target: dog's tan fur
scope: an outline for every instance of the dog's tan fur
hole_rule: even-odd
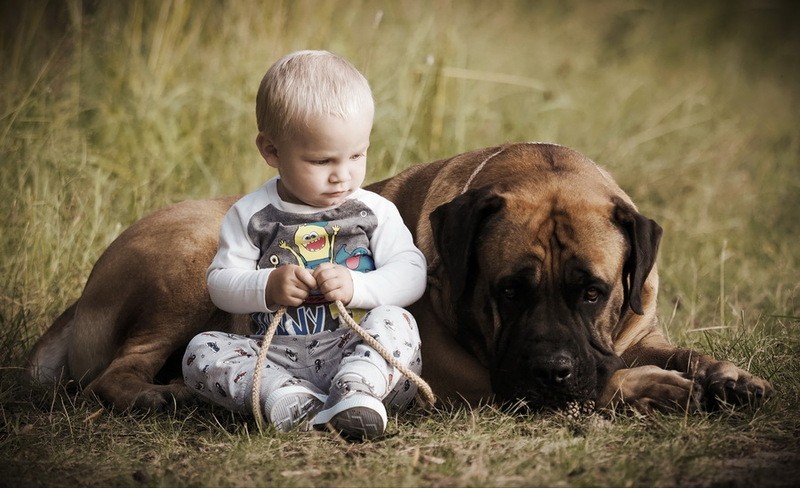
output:
[[[622,368],[611,370],[598,387],[596,399],[602,406],[622,402],[643,410],[691,405],[697,400],[721,398],[734,403],[745,403],[771,395],[771,385],[727,362],[670,345],[656,323],[657,271],[653,262],[638,279],[626,271],[635,244],[624,228],[643,221],[651,232],[644,237],[654,261],[661,229],[639,214],[628,197],[604,170],[576,152],[558,145],[516,144],[475,151],[429,164],[414,166],[394,177],[369,187],[395,202],[431,266],[428,293],[410,309],[419,322],[423,345],[423,374],[440,398],[478,403],[494,398],[492,370],[503,325],[492,290],[495,279],[518,271],[514,265],[536,256],[536,262],[548,263],[542,281],[556,281],[563,264],[556,255],[577,256],[589,266],[592,275],[611,285],[606,305],[591,322],[590,340],[621,359]],[[220,221],[234,198],[180,203],[152,214],[127,229],[99,259],[80,298],[58,318],[30,353],[30,373],[41,382],[63,377],[78,381],[86,390],[118,408],[157,408],[188,396],[172,358],[179,357],[189,339],[203,330],[246,331],[247,317],[230,316],[213,307],[205,287],[204,272],[215,251]],[[481,242],[473,247],[468,280],[472,296],[467,310],[458,310],[456,291],[464,287],[454,281],[453,259],[440,253],[458,224],[453,217],[469,211],[474,198],[499,202],[491,209],[492,227],[476,227]],[[466,338],[459,326],[459,317],[474,318],[477,325]]]

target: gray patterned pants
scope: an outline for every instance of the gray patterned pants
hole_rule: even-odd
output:
[[[363,343],[359,336],[343,323],[337,330],[310,335],[285,335],[273,337],[261,376],[260,405],[274,390],[288,383],[310,382],[327,395],[333,379],[346,373],[358,373],[376,388],[374,392],[390,410],[401,410],[407,407],[416,394],[416,386],[390,365],[373,349]],[[244,336],[220,332],[206,332],[196,336],[188,345],[183,360],[183,374],[186,385],[206,400],[237,412],[251,413],[251,398],[253,373],[263,336]],[[420,352],[421,343],[416,322],[407,310],[394,306],[383,306],[371,310],[359,324],[397,359],[415,373],[420,374],[422,366]]]

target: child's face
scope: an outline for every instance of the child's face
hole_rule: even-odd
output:
[[[366,157],[372,125],[373,115],[371,111],[342,119],[332,116],[317,116],[309,120],[307,125],[296,129],[293,135],[280,140],[269,140],[265,134],[259,134],[256,144],[269,165],[279,170],[278,193],[284,201],[319,207],[335,206],[343,202],[348,195],[360,188],[365,178],[366,166]]]

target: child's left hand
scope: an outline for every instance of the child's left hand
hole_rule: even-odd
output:
[[[313,276],[317,283],[317,289],[325,296],[326,300],[333,302],[340,299],[344,305],[348,305],[353,297],[353,282],[348,269],[340,265],[329,263],[323,263],[314,269]]]

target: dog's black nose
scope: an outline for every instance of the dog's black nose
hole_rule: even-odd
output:
[[[563,386],[572,378],[574,367],[574,360],[572,355],[564,351],[562,351],[540,358],[534,366],[535,373],[540,380],[548,384],[556,386]]]

